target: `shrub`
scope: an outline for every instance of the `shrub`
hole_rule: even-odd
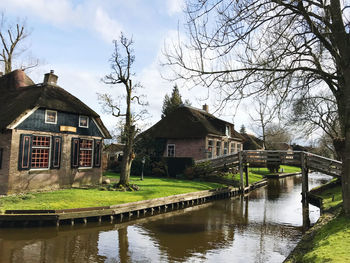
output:
[[[186,168],[184,174],[188,179],[192,179],[196,178],[205,177],[213,173],[213,170],[210,165],[210,162],[201,162],[203,163],[196,164],[191,167]]]
[[[278,163],[267,163],[267,167],[270,173],[278,173],[280,168],[280,164]]]
[[[169,176],[174,177],[179,174],[183,174],[187,167],[191,167],[194,165],[194,161],[193,158],[187,157],[167,157],[169,158],[164,158],[164,160],[167,166]]]

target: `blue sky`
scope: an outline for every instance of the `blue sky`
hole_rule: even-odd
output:
[[[109,60],[113,51],[112,39],[117,39],[122,30],[128,37],[132,36],[135,42],[134,48],[136,57],[136,61],[134,69],[136,73],[136,80],[141,82],[145,88],[142,92],[146,93],[149,104],[148,110],[151,116],[146,123],[153,124],[160,119],[162,103],[166,93],[170,93],[174,84],[161,78],[159,71],[162,70],[159,64],[165,40],[176,37],[178,27],[184,25],[183,9],[183,0],[108,0],[101,1],[93,0],[0,0],[1,4],[0,10],[4,12],[8,20],[26,19],[27,27],[31,29],[31,35],[26,41],[32,56],[41,60],[40,66],[26,73],[36,82],[40,83],[43,79],[43,75],[53,69],[59,77],[58,81],[59,85],[79,98],[93,109],[100,114],[107,127],[112,128],[117,122],[115,118],[104,113],[97,99],[97,93],[109,92],[117,95],[118,91],[109,88],[99,80],[110,71]],[[198,88],[189,90],[180,88],[183,99],[189,99],[195,107],[201,107],[205,102],[211,106],[210,100],[204,101],[199,99],[206,96],[206,90]],[[249,117],[241,112],[235,116],[236,130],[243,123],[247,123]],[[233,116],[229,114],[220,118],[233,122]]]

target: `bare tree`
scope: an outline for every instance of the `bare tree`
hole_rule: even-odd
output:
[[[17,58],[28,49],[22,45],[24,41],[30,34],[26,28],[25,21],[14,23],[16,24],[7,23],[4,13],[1,13],[0,28],[0,51],[1,49],[0,58],[0,62],[3,63],[5,75],[13,70],[13,64],[15,59]],[[23,63],[20,67],[25,70],[26,69],[34,67],[38,65],[38,60],[30,59],[25,66]]]
[[[103,78],[103,83],[124,87],[125,95],[125,112],[121,105],[114,100],[112,94],[99,94],[99,99],[103,105],[106,111],[116,117],[120,117],[124,118],[125,122],[123,126],[123,143],[125,143],[123,151],[123,159],[121,165],[121,172],[119,185],[128,186],[129,182],[131,165],[134,158],[134,153],[133,149],[134,143],[134,139],[137,133],[136,122],[145,112],[143,109],[138,115],[132,111],[131,107],[134,102],[140,105],[145,105],[141,100],[140,96],[136,95],[136,89],[142,86],[139,84],[132,84],[131,78],[134,74],[132,72],[132,66],[135,60],[134,52],[132,47],[133,43],[133,39],[127,39],[122,32],[119,40],[113,40],[115,49],[111,59],[112,72]]]
[[[174,78],[180,78],[190,80],[195,84],[216,89],[222,96],[223,101],[243,98],[255,94],[274,94],[277,101],[291,102],[309,93],[313,94],[321,86],[326,86],[336,100],[340,129],[340,136],[335,141],[336,149],[343,161],[343,174],[342,178],[343,202],[345,213],[350,216],[350,62],[350,17],[349,10],[350,6],[348,0],[262,0],[258,1],[252,0],[208,0],[196,1],[189,0],[187,6],[187,16],[188,42],[182,39],[178,42],[174,42],[172,48],[168,45],[164,52],[166,56],[165,65],[171,66],[175,73]],[[265,86],[259,81],[263,78],[269,82]]]
[[[324,92],[319,92],[321,93],[311,95],[309,94],[297,100],[293,103],[290,119],[291,124],[298,128],[302,131],[304,135],[310,135],[321,130],[323,134],[320,139],[321,144],[326,146],[325,142],[330,142],[328,141],[336,142],[337,138],[341,137],[340,125],[339,121],[337,105],[336,100],[331,94]],[[339,159],[342,157],[337,155],[340,154],[335,152],[334,155]],[[335,151],[334,145],[329,149]]]
[[[271,107],[271,103],[270,105],[269,102],[268,96],[264,96],[266,97],[255,97],[254,100],[254,108],[256,116],[250,115],[251,120],[253,121],[260,131],[261,136],[260,136],[263,142],[263,148],[266,149],[266,131],[268,126],[272,124],[276,117],[277,108],[275,107]]]

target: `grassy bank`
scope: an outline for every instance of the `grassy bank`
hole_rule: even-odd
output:
[[[317,195],[323,199],[323,205],[324,213],[317,224],[306,234],[293,253],[287,262],[350,262],[350,252],[349,248],[350,240],[350,218],[345,217],[342,211],[341,188],[340,186],[336,186],[318,193]]]
[[[156,198],[179,194],[199,191],[222,187],[225,186],[220,184],[207,182],[200,182],[185,180],[181,180],[166,178],[157,178],[147,177],[142,181],[137,177],[131,177],[130,184],[136,184],[140,187],[140,191],[132,192],[106,191],[102,191],[98,189],[71,189],[59,190],[50,192],[34,193],[12,196],[0,197],[0,210],[2,211],[12,209],[62,209],[86,207],[104,206],[131,202]],[[111,173],[105,175],[113,180],[118,180],[118,175]]]
[[[257,182],[261,180],[265,177],[269,175],[272,175],[268,169],[263,167],[261,168],[257,168],[249,167],[248,170],[248,174],[249,174],[248,178],[249,184],[251,184]],[[282,170],[284,171],[280,173],[298,173],[301,171],[300,168],[291,166],[280,165],[280,171]],[[236,174],[233,176],[234,180],[240,180],[240,174]],[[229,173],[228,178],[232,178],[232,174],[230,174]]]

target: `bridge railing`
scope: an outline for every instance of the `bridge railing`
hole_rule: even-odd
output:
[[[308,168],[314,170],[328,174],[336,176],[340,176],[342,171],[342,162],[314,154],[310,153],[305,153],[307,157],[307,164]]]
[[[196,164],[205,162],[209,162],[212,168],[218,168],[226,166],[239,167],[240,165],[239,155],[241,154],[241,165],[249,163],[250,166],[266,166],[267,163],[283,164],[297,166],[302,167],[302,158],[305,157],[306,159],[306,164],[308,168],[317,171],[335,176],[340,176],[342,168],[342,162],[334,160],[321,156],[306,152],[300,151],[291,151],[257,150],[245,150],[238,153],[220,156],[214,158],[198,160],[195,162]]]

